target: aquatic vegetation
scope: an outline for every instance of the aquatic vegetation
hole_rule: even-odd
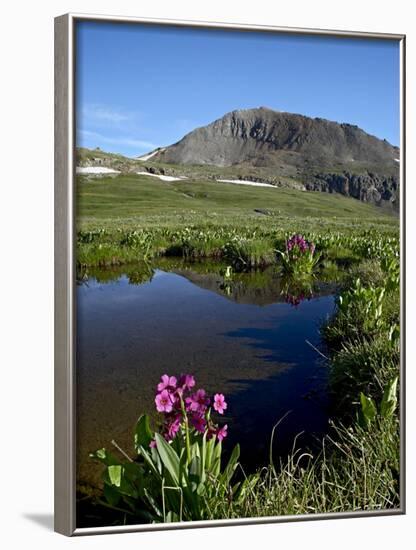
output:
[[[106,230],[103,228],[99,228],[101,229],[87,231],[83,231],[81,230],[78,232],[77,239],[79,243],[91,243],[98,240],[104,236],[106,235]]]
[[[270,265],[275,262],[275,254],[272,242],[264,238],[259,238],[254,235],[250,238],[247,238],[239,236],[235,236],[223,245],[222,251],[225,258],[232,263],[236,271]]]
[[[322,330],[328,343],[335,347],[339,347],[344,342],[373,338],[382,333],[387,334],[392,326],[399,324],[399,304],[398,287],[391,291],[391,286],[397,284],[387,274],[382,286],[363,286],[360,279],[356,279],[352,285],[340,293],[338,300],[338,313]]]
[[[272,219],[267,223],[245,226],[245,220],[215,225],[209,221],[172,227],[160,226],[136,227],[117,225],[110,228],[106,226],[94,226],[78,230],[77,237],[77,264],[82,265],[115,265],[165,256],[174,256],[192,260],[207,258],[225,261],[233,266],[234,270],[239,271],[278,263],[282,254],[287,258],[287,269],[293,271],[294,262],[290,262],[290,256],[294,256],[297,246],[288,251],[286,247],[288,239],[288,230],[294,236],[299,235],[297,224],[292,224],[286,219],[276,220]],[[351,233],[352,227],[349,225],[340,231],[330,231],[326,228],[304,231],[303,238],[306,242],[314,244],[319,252],[308,249],[308,253],[300,246],[298,251],[302,261],[295,262],[299,271],[304,261],[303,271],[313,270],[315,265],[308,266],[308,254],[317,263],[320,255],[323,262],[331,262],[343,268],[353,266],[362,259],[382,261],[398,261],[399,245],[395,230],[387,226],[377,227],[375,231],[364,230],[359,233]],[[282,252],[276,256],[276,249]]]
[[[126,246],[140,251],[142,257],[145,261],[151,257],[151,250],[153,243],[152,235],[150,233],[143,231],[138,231],[134,230],[127,233],[121,238],[120,243],[121,246]]]
[[[381,262],[377,259],[363,259],[350,267],[350,268],[346,273],[346,279],[345,283],[349,286],[353,285],[356,279],[360,279],[362,285],[366,287],[371,286],[377,286],[384,285],[385,279],[385,272],[381,267]]]
[[[299,234],[296,234],[286,240],[286,249],[284,252],[278,251],[282,261],[282,265],[285,272],[297,276],[310,275],[320,260],[320,254],[316,252],[316,246],[312,241],[308,241],[305,237]]]
[[[380,335],[373,339],[362,338],[351,342],[345,342],[340,350],[332,356],[330,371],[330,388],[333,395],[333,408],[337,415],[352,417],[354,413],[354,406],[358,393],[362,392],[376,400],[381,399],[383,389],[390,379],[397,375],[400,358],[398,332],[390,335],[385,333]]]
[[[378,414],[383,420],[388,420],[393,417],[395,411],[397,406],[397,390],[398,376],[389,381],[384,390],[382,399],[378,411],[375,401],[370,397],[369,397],[362,392],[360,394],[360,399],[361,409],[359,410],[358,421],[360,425],[365,428],[370,429]]]
[[[331,355],[329,385],[334,397],[334,409],[338,416],[351,419],[358,393],[365,395],[368,403],[379,401],[386,386],[398,376],[400,364],[400,270],[398,258],[390,243],[384,243],[384,256],[378,260],[380,246],[366,248],[376,250],[376,258],[362,262],[358,267],[364,275],[365,284],[358,278],[347,277],[344,288],[338,297],[337,310],[333,318],[322,327],[322,333],[329,347]]]
[[[171,232],[165,230],[165,236],[169,238],[170,243],[166,250],[166,255],[173,256],[182,256],[186,259],[217,258],[221,256],[221,249],[223,242],[219,233],[215,231],[204,231],[200,229],[188,227],[184,227],[183,229]]]
[[[139,262],[143,261],[143,256],[140,252],[133,248],[128,248],[120,255],[120,247],[117,243],[105,242],[92,242],[78,247],[77,258],[77,267],[107,267],[129,263]]]
[[[340,315],[349,316],[353,309],[353,314],[361,317],[363,321],[362,328],[367,332],[380,328],[383,321],[382,312],[384,294],[386,289],[382,287],[363,287],[359,278],[357,279],[351,289],[345,291],[339,296],[338,305]]]
[[[335,261],[338,265],[347,266],[351,265],[358,261],[360,257],[353,249],[341,244],[337,246],[331,246],[325,249],[325,258],[330,261]]]

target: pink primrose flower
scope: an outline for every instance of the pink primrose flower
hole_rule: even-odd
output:
[[[218,439],[220,442],[227,437],[228,433],[228,426],[226,423],[224,426],[217,430],[216,434]]]
[[[225,402],[225,398],[223,394],[218,394],[217,392],[214,397],[214,401],[213,406],[216,411],[220,414],[222,415],[227,408],[227,403]]]
[[[176,389],[177,381],[176,377],[167,375],[166,374],[161,377],[161,382],[158,384],[157,389],[159,393],[163,390],[168,389]]]
[[[210,402],[209,398],[208,398],[204,389],[200,389],[190,397],[186,399],[187,409],[194,412],[204,413],[206,409]]]
[[[191,418],[191,423],[195,429],[197,431],[203,434],[206,428],[206,421],[204,417],[205,416],[195,415]]]
[[[193,375],[187,374],[185,375],[181,375],[178,382],[178,386],[184,390],[189,390],[195,386],[195,379]]]
[[[155,396],[155,400],[156,408],[158,412],[164,412],[168,413],[172,411],[173,407],[173,400],[171,394],[165,389]]]
[[[167,424],[167,431],[166,433],[168,437],[168,440],[173,440],[176,436],[180,428],[181,418],[180,416],[177,416],[173,421]]]

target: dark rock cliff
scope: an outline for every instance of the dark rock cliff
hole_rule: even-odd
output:
[[[399,179],[395,176],[384,176],[372,173],[362,174],[352,174],[347,172],[342,174],[334,174],[328,173],[316,174],[314,178],[305,184],[306,190],[337,193],[381,206],[389,205],[394,209],[399,209]]]

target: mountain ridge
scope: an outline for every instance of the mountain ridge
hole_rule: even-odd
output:
[[[321,162],[337,160],[342,162],[393,163],[399,154],[399,149],[387,142],[367,133],[356,125],[337,122],[317,117],[313,118],[304,115],[272,110],[265,107],[250,109],[234,110],[207,125],[196,128],[187,134],[177,142],[155,153],[154,160],[177,164],[209,164],[217,166],[228,166],[251,160],[267,154],[284,151],[304,154],[306,158]],[[267,158],[268,163],[273,165],[273,159]]]

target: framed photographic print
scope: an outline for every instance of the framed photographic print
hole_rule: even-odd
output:
[[[65,15],[55,19],[55,217],[56,249],[55,398],[55,530],[68,535],[404,513],[404,279],[404,74],[405,36],[397,35],[79,15]]]

